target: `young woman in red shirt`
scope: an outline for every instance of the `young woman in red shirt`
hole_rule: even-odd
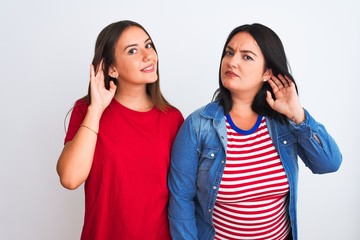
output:
[[[89,94],[76,102],[72,112],[63,150],[58,160],[57,171],[62,185],[69,189],[76,189],[85,182],[85,216],[81,239],[170,239],[167,212],[168,196],[167,177],[170,159],[170,150],[177,131],[183,121],[183,117],[179,110],[170,105],[163,96],[160,90],[157,52],[150,36],[140,24],[130,21],[121,21],[110,24],[101,31],[97,39],[94,56],[90,70]]]

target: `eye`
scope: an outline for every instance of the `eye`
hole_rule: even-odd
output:
[[[252,57],[248,55],[244,55],[244,59],[248,61],[250,61],[254,59]]]
[[[145,47],[147,49],[153,48],[153,44],[150,42],[146,44]]]
[[[225,55],[232,56],[234,55],[233,51],[227,50],[225,51]]]
[[[133,48],[129,50],[128,53],[129,55],[133,55],[133,54],[137,53],[137,49],[135,48]]]

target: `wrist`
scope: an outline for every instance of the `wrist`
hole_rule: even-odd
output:
[[[302,109],[291,114],[290,117],[287,118],[293,122],[298,125],[304,121],[305,119],[305,113],[303,108],[300,108]]]
[[[87,111],[87,115],[90,115],[92,119],[93,118],[101,120],[100,119],[102,114],[104,110],[104,109],[97,105],[91,105],[93,104],[89,105]]]
[[[93,105],[89,105],[87,111],[86,115],[82,123],[85,127],[90,129],[96,133],[98,133],[100,120],[102,115],[103,111],[102,109]]]

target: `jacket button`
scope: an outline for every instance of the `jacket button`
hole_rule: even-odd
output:
[[[284,139],[283,144],[287,144],[287,141],[285,140]]]
[[[214,153],[211,153],[210,156],[213,157],[215,156]]]
[[[211,209],[208,209],[209,214],[211,211]]]
[[[213,186],[213,189],[216,190],[218,188],[215,186]]]

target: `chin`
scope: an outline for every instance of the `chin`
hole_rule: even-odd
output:
[[[146,80],[146,83],[153,83],[157,81],[158,79],[158,77],[155,78],[154,76],[154,78],[150,78]]]
[[[227,88],[231,87],[231,83],[227,80],[222,80],[222,84],[225,88],[229,89]]]

